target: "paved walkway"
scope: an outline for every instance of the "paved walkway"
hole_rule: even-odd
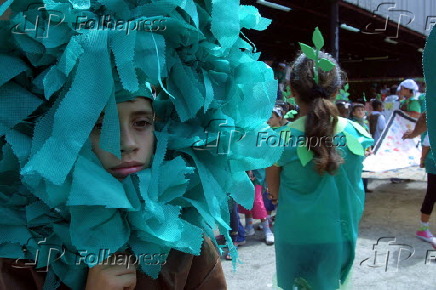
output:
[[[425,194],[426,183],[418,181],[396,184],[391,184],[389,180],[372,180],[368,186],[375,192],[367,194],[364,216],[360,225],[360,230],[352,279],[353,285],[352,289],[374,289],[379,290],[390,289],[436,289],[436,251],[428,244],[417,239],[414,235],[419,222],[421,203]],[[275,271],[275,259],[274,246],[268,246],[263,242],[262,231],[256,231],[256,236],[248,238],[246,245],[240,247],[239,251],[240,257],[243,263],[238,265],[236,273],[232,271],[232,265],[230,261],[223,260],[223,266],[226,276],[229,290],[258,290],[273,289],[273,278]],[[436,234],[436,222],[433,216],[430,228]],[[376,250],[378,255],[375,263],[374,259]],[[373,245],[379,242],[374,251]],[[427,258],[434,257],[433,262]],[[389,259],[385,258],[389,252]]]

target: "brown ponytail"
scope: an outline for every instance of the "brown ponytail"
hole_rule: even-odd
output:
[[[341,70],[337,64],[332,70],[327,72],[319,70],[319,82],[317,85],[313,79],[314,62],[302,54],[295,61],[291,71],[291,86],[297,93],[301,101],[309,105],[309,109],[306,120],[305,129],[306,139],[308,140],[307,147],[314,155],[314,161],[316,166],[316,170],[321,174],[325,172],[332,174],[336,171],[343,160],[339,153],[327,137],[332,138],[334,135],[339,113],[332,101],[342,84]],[[320,52],[318,58],[327,58],[332,62],[336,63],[334,59],[326,53]],[[315,144],[310,140],[316,140]]]

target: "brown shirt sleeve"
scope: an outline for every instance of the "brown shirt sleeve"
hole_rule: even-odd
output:
[[[199,289],[197,290],[223,290],[227,289],[225,278],[221,265],[220,258],[215,247],[209,238],[205,237],[200,256],[191,255],[175,250],[171,250],[166,263],[163,267],[158,279],[155,280],[138,271],[136,289],[141,290],[145,289],[168,290]]]

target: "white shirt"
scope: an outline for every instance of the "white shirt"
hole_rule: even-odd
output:
[[[386,120],[382,113],[378,111],[375,111],[371,112],[371,115],[380,115],[377,120],[377,122],[375,132],[372,137],[373,137],[375,143],[377,143],[377,142],[386,126]]]

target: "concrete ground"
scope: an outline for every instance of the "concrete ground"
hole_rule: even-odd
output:
[[[369,188],[375,190],[366,196],[365,212],[361,222],[352,277],[352,289],[374,289],[378,290],[389,289],[436,289],[436,252],[429,243],[423,242],[415,237],[415,232],[419,224],[421,202],[425,196],[426,183],[422,181],[416,181],[405,183],[393,184],[388,180],[370,180]],[[223,259],[222,262],[228,285],[228,290],[263,289],[274,289],[273,282],[275,271],[275,257],[274,246],[268,246],[263,242],[262,231],[256,231],[256,236],[247,238],[247,243],[239,248],[239,253],[242,263],[237,266],[236,272],[232,272],[232,263]],[[436,222],[430,225],[431,230],[436,234]]]

